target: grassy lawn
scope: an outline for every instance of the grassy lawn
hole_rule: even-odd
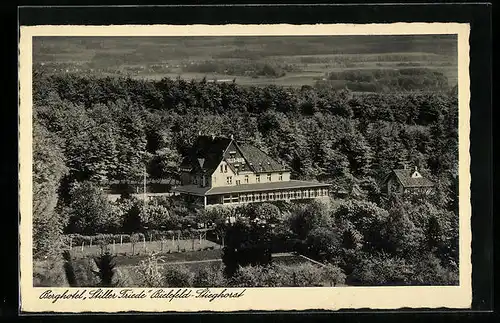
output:
[[[163,253],[159,254],[159,258],[165,263],[179,262],[200,261],[207,260],[220,259],[222,253],[222,249],[216,249],[212,250],[194,251],[189,252],[185,252]],[[139,264],[141,260],[147,259],[148,255],[146,254],[139,255],[117,256],[116,261],[117,266],[134,266]]]

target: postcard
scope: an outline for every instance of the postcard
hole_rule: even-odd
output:
[[[20,291],[22,312],[200,312],[430,308],[466,309],[471,307],[471,228],[469,130],[469,24],[456,23],[392,23],[384,24],[248,25],[183,25],[21,26],[19,47]]]

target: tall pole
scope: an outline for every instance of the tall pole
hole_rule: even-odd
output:
[[[146,166],[144,166],[143,177],[143,187],[144,207],[146,207]]]

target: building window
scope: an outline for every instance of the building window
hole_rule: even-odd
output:
[[[262,193],[261,198],[262,201],[266,201],[267,199],[267,193]]]
[[[267,181],[270,182],[271,182],[271,174],[267,174]]]
[[[269,200],[274,200],[274,193],[269,193]]]
[[[227,173],[227,165],[228,164],[224,165],[224,173]]]
[[[241,185],[240,180],[236,180],[236,185],[240,185],[240,183]]]
[[[283,180],[283,176],[282,173],[279,173],[279,181],[282,181]]]
[[[228,176],[227,179],[227,184],[232,184],[232,176]]]
[[[259,201],[260,199],[260,194],[255,194],[254,198],[255,196],[255,201]]]
[[[258,173],[256,176],[256,183],[260,183],[260,176]]]
[[[221,163],[220,168],[220,172],[223,173],[223,166]]]
[[[249,183],[249,179],[248,175],[245,175],[244,181],[247,185]]]

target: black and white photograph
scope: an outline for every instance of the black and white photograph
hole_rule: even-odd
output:
[[[236,300],[262,288],[276,289],[296,287],[343,292],[351,287],[459,287],[463,281],[463,250],[461,218],[470,216],[458,198],[462,183],[459,153],[459,90],[459,33],[369,34],[369,26],[364,34],[276,35],[188,35],[180,36],[140,35],[34,35],[31,39],[31,153],[31,216],[29,244],[31,287],[44,290],[35,297],[61,303],[65,298],[124,299],[143,298],[183,298]]]

